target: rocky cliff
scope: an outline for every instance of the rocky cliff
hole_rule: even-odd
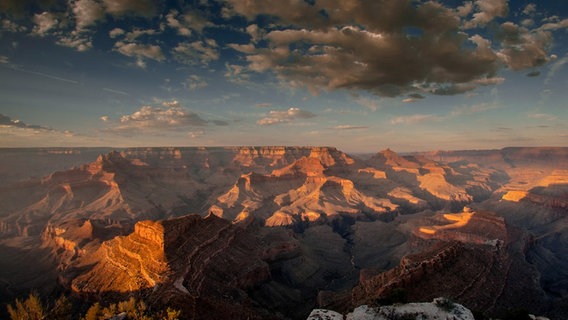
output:
[[[378,301],[387,301],[396,290],[403,290],[410,301],[419,301],[428,300],[441,295],[463,304],[475,310],[492,313],[497,313],[504,310],[523,307],[541,311],[546,302],[545,294],[537,284],[538,274],[533,266],[527,263],[525,254],[530,238],[516,230],[507,227],[503,219],[490,212],[474,212],[470,211],[443,217],[453,223],[416,228],[413,232],[414,239],[410,239],[416,253],[404,256],[397,267],[381,273],[362,271],[359,284],[353,290],[351,296],[351,305],[372,304]],[[526,281],[517,281],[521,277],[527,277]],[[519,295],[520,290],[525,292],[525,296]]]
[[[191,215],[169,220],[138,222],[131,234],[103,242],[99,249],[92,254],[78,258],[75,264],[68,269],[66,274],[69,287],[77,294],[102,298],[111,298],[123,295],[137,294],[158,305],[176,306],[202,319],[223,315],[235,308],[240,310],[240,305],[250,300],[244,290],[270,279],[270,272],[267,263],[260,259],[262,251],[256,238],[248,234],[247,230],[231,225],[228,221],[212,216],[204,218],[197,215]],[[225,305],[221,310],[207,310],[206,305]]]

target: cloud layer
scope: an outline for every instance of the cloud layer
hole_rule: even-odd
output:
[[[273,25],[277,26],[265,33],[263,39],[269,43],[268,47],[258,46],[252,51],[251,46],[258,42],[258,35],[251,35],[251,44],[234,44],[233,48],[241,52],[249,53],[247,57],[250,69],[259,72],[272,71],[284,82],[293,87],[307,87],[313,92],[338,89],[365,90],[381,96],[395,96],[420,92],[442,95],[453,95],[473,90],[483,85],[493,85],[501,83],[494,80],[497,73],[503,67],[518,70],[539,66],[552,59],[548,54],[552,41],[552,35],[548,30],[562,26],[558,22],[545,29],[530,29],[507,21],[497,24],[497,42],[487,36],[490,24],[507,17],[509,13],[507,0],[476,0],[454,9],[434,1],[420,2],[405,0],[304,1],[282,0],[277,7],[260,0],[241,1],[235,0],[225,0],[230,6],[232,14],[243,16],[254,23],[258,17],[269,16],[274,19]],[[417,98],[409,97],[406,102],[414,102]],[[535,9],[530,6],[526,11],[530,13]]]
[[[262,126],[272,125],[284,123],[288,123],[295,120],[302,119],[307,119],[312,118],[317,116],[309,111],[298,109],[300,108],[292,107],[287,110],[281,111],[277,110],[273,110],[269,112],[267,116],[263,118],[258,120],[257,123]]]
[[[243,85],[249,84],[252,73],[273,73],[285,86],[306,88],[316,95],[323,90],[343,89],[354,92],[365,91],[384,97],[405,96],[404,102],[414,102],[428,95],[454,95],[474,90],[482,86],[497,85],[503,82],[497,75],[501,69],[524,70],[541,66],[554,59],[551,52],[554,32],[568,28],[568,20],[555,17],[543,18],[536,4],[528,3],[512,15],[508,0],[484,0],[464,1],[461,5],[452,7],[443,2],[403,0],[322,0],[314,1],[280,0],[277,4],[264,0],[219,0],[215,5],[202,1],[197,4],[164,4],[151,0],[78,0],[49,5],[32,5],[15,0],[5,0],[0,7],[4,12],[1,27],[6,32],[26,32],[37,37],[54,37],[57,44],[83,51],[91,50],[100,29],[104,31],[114,51],[135,60],[135,65],[145,69],[148,63],[165,61],[207,69],[216,61],[225,59],[227,81]],[[97,28],[112,20],[114,28]],[[364,101],[371,111],[379,109]],[[224,33],[236,36],[219,36]]]

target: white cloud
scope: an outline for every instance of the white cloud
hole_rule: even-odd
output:
[[[529,15],[535,12],[536,10],[536,4],[532,3],[530,3],[526,5],[526,6],[523,10],[523,14],[528,15]]]
[[[106,9],[106,12],[115,16],[121,16],[127,14],[137,15],[141,16],[150,17],[156,13],[156,8],[154,2],[151,0],[103,0],[104,5]]]
[[[396,117],[390,120],[390,123],[394,125],[404,124],[405,125],[421,123],[421,122],[434,121],[438,120],[438,117],[434,115],[430,114],[412,114],[414,115],[402,116]]]
[[[279,111],[275,110],[269,112],[267,116],[257,121],[257,124],[264,126],[290,122],[299,119],[306,119],[315,117],[316,115],[308,111],[302,110],[296,107],[292,107],[287,110],[283,111]]]
[[[93,25],[104,17],[104,9],[101,3],[93,0],[79,0],[74,2],[72,6],[72,10],[75,16],[77,30],[81,30],[92,25]]]
[[[143,106],[131,114],[121,116],[118,121],[112,121],[109,117],[105,116],[100,119],[110,124],[108,131],[116,133],[122,133],[126,134],[136,132],[153,132],[157,130],[179,130],[190,127],[207,125],[207,121],[203,119],[195,113],[191,112],[180,106],[177,101],[162,102],[162,107]]]
[[[516,70],[530,68],[544,64],[553,58],[547,54],[547,48],[551,47],[553,40],[552,35],[550,32],[539,29],[531,31],[526,28],[511,22],[506,22],[500,25],[501,48],[502,48],[498,53],[500,59],[511,69]]]
[[[161,62],[166,59],[160,47],[156,45],[145,44],[129,43],[120,41],[114,44],[117,51],[124,55],[137,58],[137,65],[141,67],[145,67],[146,65],[144,59],[150,59]]]
[[[3,19],[2,22],[2,30],[4,30],[12,32],[23,32],[27,30],[28,29],[24,26],[19,25],[16,23],[8,19]]]
[[[219,52],[217,44],[215,40],[211,39],[208,39],[204,41],[197,41],[189,43],[179,43],[172,51],[175,59],[179,62],[186,64],[196,64],[199,62],[204,65],[208,65],[212,61],[219,59]]]
[[[75,30],[68,34],[69,35],[59,37],[56,43],[60,45],[68,47],[73,48],[80,52],[87,51],[93,47],[91,39],[80,33]]]
[[[471,28],[480,26],[484,26],[498,17],[503,17],[507,16],[508,12],[508,0],[475,0],[475,7],[477,12],[473,14],[473,19],[467,22],[464,26],[466,28]]]
[[[124,30],[120,28],[113,28],[109,33],[109,37],[111,38],[115,38],[119,36],[124,35],[126,33],[125,30]]]
[[[255,46],[252,44],[238,44],[230,43],[232,44],[228,44],[227,46],[237,51],[242,53],[251,54],[255,52],[256,50]]]
[[[48,12],[44,12],[40,14],[35,14],[32,19],[32,20],[35,25],[32,32],[34,34],[42,37],[47,35],[49,31],[56,28],[59,24],[59,20],[55,14]]]
[[[338,130],[351,130],[366,129],[369,127],[367,126],[363,126],[345,125],[338,125],[334,127],[333,128],[333,129]]]
[[[190,36],[193,30],[199,33],[201,33],[205,27],[214,25],[205,18],[201,12],[188,11],[182,14],[175,10],[171,10],[166,16],[166,22],[169,27],[177,30],[178,34],[184,36]]]
[[[258,27],[258,25],[254,24],[250,24],[252,25],[247,26],[246,31],[251,37],[251,41],[254,43],[255,43],[259,41],[263,38],[266,33],[262,28]]]
[[[538,28],[538,30],[543,30],[550,31],[568,28],[568,19],[565,19],[560,21],[558,20],[553,20],[550,22],[545,24]]]

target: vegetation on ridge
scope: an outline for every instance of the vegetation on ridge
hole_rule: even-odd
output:
[[[111,304],[105,307],[98,302],[91,305],[84,314],[65,296],[61,295],[54,303],[43,303],[37,293],[30,293],[27,299],[24,300],[16,299],[14,303],[7,305],[7,310],[9,315],[12,320],[69,320],[73,319],[90,320],[120,319],[121,320],[179,320],[182,312],[168,307],[166,310],[151,310],[144,301],[138,300],[133,297],[127,300]]]

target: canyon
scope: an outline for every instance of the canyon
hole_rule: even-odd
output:
[[[232,318],[239,319],[306,319],[313,308],[326,308],[345,313],[361,305],[383,305],[402,292],[408,301],[431,301],[441,295],[480,313],[495,316],[520,308],[558,320],[568,315],[568,148],[507,148],[495,150],[436,151],[401,155],[389,149],[366,156],[349,155],[333,147],[216,147],[170,148],[0,150],[6,180],[0,186],[0,253],[5,259],[1,262],[0,297],[6,303],[35,289],[47,295],[62,291],[84,300],[119,301],[134,295],[157,306],[174,306],[190,319]],[[19,168],[38,164],[36,169],[26,171]]]

